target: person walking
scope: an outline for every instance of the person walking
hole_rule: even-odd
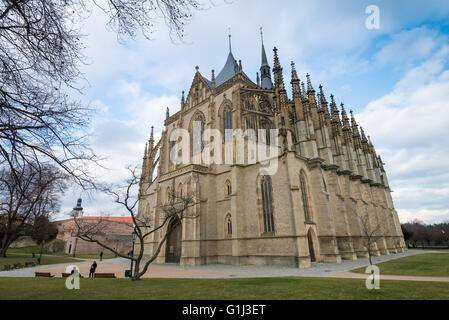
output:
[[[103,255],[103,251],[101,251],[100,254],[100,263],[102,261]]]
[[[95,273],[96,267],[97,269],[97,264],[95,260],[91,266],[89,276],[89,278],[93,278]]]

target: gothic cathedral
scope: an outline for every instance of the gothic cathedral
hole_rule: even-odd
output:
[[[397,213],[394,207],[383,162],[351,112],[349,117],[342,103],[339,110],[331,94],[329,104],[320,84],[318,93],[314,90],[308,73],[304,82],[300,82],[293,61],[291,65],[292,98],[288,97],[276,47],[274,50],[274,64],[271,72],[262,40],[260,72],[255,83],[244,73],[241,61],[235,60],[230,45],[226,63],[216,77],[213,69],[210,80],[201,74],[198,66],[186,98],[182,95],[180,112],[170,115],[168,108],[161,139],[156,145],[152,133],[144,154],[138,213],[150,219],[156,227],[164,218],[163,206],[167,203],[170,193],[192,194],[197,202],[187,210],[195,212],[195,218],[185,220],[171,233],[162,247],[156,263],[178,262],[182,265],[216,264],[275,264],[296,266],[302,268],[310,267],[313,261],[333,262],[367,256],[367,237],[373,238],[372,252],[376,255],[402,252],[406,249]],[[220,142],[236,143],[234,132],[254,132],[244,134],[244,141],[255,140],[278,140],[275,172],[266,175],[262,169],[267,166],[266,161],[249,161],[255,151],[248,147],[244,149],[244,163],[236,161],[237,153],[234,149],[231,155],[234,163],[207,163],[196,155],[204,151],[209,140],[204,133],[208,128],[221,131]],[[189,134],[189,150],[183,152],[191,163],[176,163],[170,159],[176,141],[170,138],[174,129],[185,129]],[[145,242],[145,253],[149,255],[156,249],[165,232],[161,230],[148,236]],[[224,150],[212,150],[207,153],[225,155]],[[157,175],[153,178],[153,166],[158,160]],[[276,132],[275,137],[264,132]]]

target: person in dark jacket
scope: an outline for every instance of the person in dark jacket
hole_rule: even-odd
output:
[[[97,266],[97,264],[95,260],[91,266],[89,276],[90,279],[92,277],[93,279]]]
[[[101,251],[100,254],[100,263],[102,261],[103,255],[103,251]]]

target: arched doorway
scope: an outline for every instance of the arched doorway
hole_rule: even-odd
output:
[[[167,239],[166,248],[165,262],[170,263],[180,263],[181,251],[182,229],[182,227],[180,223],[178,223],[174,230],[171,232]],[[172,225],[176,222],[172,221],[171,223]]]
[[[313,237],[311,229],[310,228],[307,235],[308,241],[309,252],[310,256],[311,262],[315,262],[316,260],[315,251],[313,243]]]

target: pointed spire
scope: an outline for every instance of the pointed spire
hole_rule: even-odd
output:
[[[307,97],[305,88],[305,84],[302,80],[301,84],[302,92],[302,96],[303,100],[307,100]]]
[[[359,132],[358,125],[353,114],[353,112],[354,111],[350,110],[351,118],[351,126],[354,140],[356,149],[357,148],[361,148],[362,147],[361,142],[361,137]]]
[[[331,106],[332,122],[336,122],[341,123],[340,118],[339,112],[335,102],[333,94],[330,95],[331,99]]]
[[[358,135],[359,137],[358,125],[353,114],[352,108],[350,111],[351,117],[351,127],[353,131],[354,136],[355,135]]]
[[[170,118],[169,117],[169,107],[167,107],[166,110],[166,119]]]
[[[326,104],[327,107],[327,102],[323,91],[323,87],[320,83],[319,87],[321,104]]]
[[[348,130],[350,130],[349,119],[344,108],[344,104],[342,102],[341,104],[341,111],[343,122],[343,129]]]
[[[212,88],[215,88],[216,86],[216,82],[215,78],[214,69],[212,69],[211,74],[212,72],[211,78],[211,82]]]
[[[364,128],[360,127],[361,137],[362,143],[363,143],[367,144],[368,142],[363,129]]]
[[[322,85],[320,83],[319,88],[319,97],[320,105],[321,107],[319,111],[324,113],[324,119],[326,123],[326,124],[330,124],[330,120],[331,120],[328,107],[328,103],[325,97],[325,94],[324,94]]]
[[[312,86],[310,78],[310,76],[307,72],[306,76],[307,80],[307,93],[308,99],[311,104],[316,107],[316,104],[315,91]]]
[[[261,66],[269,66],[264,46],[263,39],[262,27],[260,28],[261,40],[261,46],[262,50],[261,55]]]
[[[368,136],[368,143],[369,149],[371,153],[376,154],[376,152],[374,147],[370,138],[370,136]]]
[[[260,81],[259,74],[260,73],[256,72],[256,78],[257,86],[260,87]]]
[[[150,137],[148,143],[149,150],[152,150],[154,147],[154,135],[153,130],[154,132],[154,128],[155,127],[151,126],[151,130]]]
[[[269,90],[273,89],[273,85],[271,79],[271,77],[270,66],[269,66],[265,50],[263,42],[263,38],[262,27],[260,27],[261,41],[261,65],[260,69],[261,83],[260,87],[263,89],[269,89]]]
[[[300,82],[296,71],[294,62],[292,60],[291,63],[292,70],[291,81],[293,94],[293,98],[300,98],[301,96],[300,88],[299,86],[299,82]]]
[[[285,90],[284,82],[283,81],[282,68],[280,64],[279,58],[277,52],[278,50],[275,46],[273,50],[274,52],[274,64],[273,71],[275,75],[275,86],[279,88],[281,90]]]
[[[240,59],[239,62],[239,73],[242,73],[242,63]]]
[[[182,110],[183,109],[185,104],[184,90],[183,92],[182,90],[181,105]]]
[[[229,50],[230,54],[232,52],[231,47],[231,29],[229,26],[228,30],[229,44]]]
[[[309,73],[306,74],[307,82],[307,93],[312,92],[312,91],[315,92],[312,86]]]

